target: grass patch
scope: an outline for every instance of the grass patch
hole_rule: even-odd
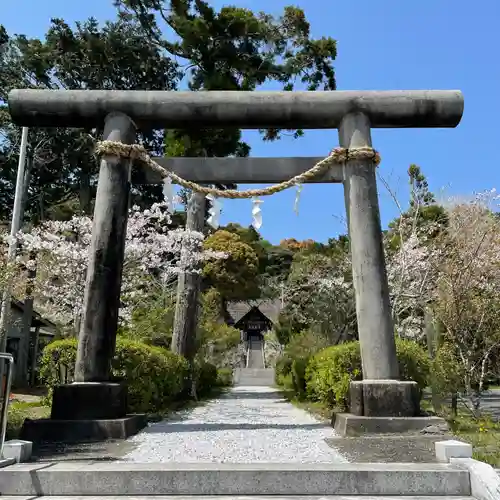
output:
[[[489,415],[485,414],[475,417],[464,405],[459,403],[456,417],[451,413],[451,409],[446,403],[438,414],[448,422],[450,429],[457,439],[470,443],[473,447],[473,458],[489,464],[496,468],[500,468],[500,423],[492,419]],[[433,411],[433,407],[430,401],[425,400],[421,402],[422,409]]]
[[[460,411],[458,416],[454,418],[447,417],[447,420],[455,436],[459,439],[469,443],[473,446],[473,458],[487,463],[497,468],[500,468],[500,423],[493,421],[489,416],[483,416],[477,419]]]
[[[50,407],[46,406],[39,402],[14,401],[9,404],[8,413],[7,429],[6,434],[6,439],[15,439],[19,437],[21,429],[25,419],[35,419],[48,418],[50,415]]]

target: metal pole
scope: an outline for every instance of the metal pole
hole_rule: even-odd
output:
[[[21,141],[15,192],[14,203],[11,225],[9,246],[7,260],[7,268],[15,259],[17,247],[17,234],[20,230],[22,218],[22,206],[24,190],[24,174],[26,159],[28,132],[28,128],[23,126]],[[9,278],[6,284],[3,292],[1,309],[0,314],[0,352],[5,352],[7,344],[7,330],[8,318],[10,314],[11,296],[11,279]],[[3,381],[4,365],[3,359],[0,358],[0,375]]]
[[[8,363],[7,378],[5,387],[5,391],[3,397],[2,405],[0,417],[0,458],[4,457],[3,456],[3,448],[5,440],[8,416],[8,412],[9,398],[11,389],[14,367],[14,359],[12,355],[5,353],[0,353],[0,358],[3,364],[5,359]]]

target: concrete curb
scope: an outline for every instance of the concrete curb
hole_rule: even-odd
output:
[[[9,440],[4,443],[3,452],[3,457],[6,459],[13,459],[17,463],[27,462],[31,459],[32,451],[32,441],[14,440]]]
[[[76,496],[149,495],[204,496],[208,495],[255,496],[281,495],[322,496],[328,495],[419,496],[470,496],[469,472],[449,464],[280,464],[273,463],[235,464],[204,463],[196,464],[167,463],[161,464],[118,463],[63,463],[47,464],[35,463],[14,465],[0,470],[0,480],[3,495]]]
[[[471,491],[472,497],[477,500],[500,500],[500,477],[495,469],[490,465],[472,458],[472,446],[468,443],[455,440],[435,442],[436,458],[441,462],[448,462],[452,465],[469,472]]]
[[[472,446],[468,443],[463,442],[456,440],[446,440],[444,441],[439,441],[435,443],[435,454],[438,462],[448,463],[451,458],[472,458],[473,451]]]
[[[468,470],[470,475],[471,493],[472,497],[477,500],[500,500],[500,477],[490,465],[480,461],[470,458],[452,458],[450,461],[451,464],[457,466],[462,469]]]

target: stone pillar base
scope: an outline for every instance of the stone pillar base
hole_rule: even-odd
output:
[[[418,387],[416,382],[409,381],[387,380],[364,380],[360,381],[352,382],[350,386],[350,412],[352,415],[369,417],[416,417],[420,415],[420,397]]]
[[[361,416],[345,413],[338,413],[333,415],[332,421],[332,425],[339,436],[343,437],[347,437],[367,435],[381,435],[385,434],[412,435],[417,438],[427,439],[431,436],[441,439],[448,434],[449,430],[446,422],[443,418],[431,416],[413,417],[371,417]]]
[[[26,419],[22,427],[21,437],[31,441],[37,445],[41,443],[90,443],[115,439],[125,439],[137,433],[147,425],[147,419],[145,415],[136,414],[138,415],[128,415],[123,418],[110,419],[64,420],[42,419],[32,420]]]
[[[101,441],[112,439],[124,439],[138,432],[147,425],[146,415],[137,414],[127,415],[127,384],[112,382],[96,382],[94,383],[76,383],[58,386],[54,388],[51,415],[50,419],[25,420],[21,434],[22,438],[38,444],[42,442],[75,443],[81,443]]]
[[[102,382],[94,383],[76,383],[58,386],[54,387],[51,415],[51,420],[93,420],[116,419],[124,418],[127,414],[127,388],[125,384]]]

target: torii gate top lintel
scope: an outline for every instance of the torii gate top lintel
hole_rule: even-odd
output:
[[[10,113],[15,124],[22,126],[55,127],[102,127],[108,114],[118,112],[128,115],[139,128],[208,128],[212,127],[254,129],[266,128],[307,129],[323,129],[338,128],[345,115],[358,112],[365,114],[369,118],[370,128],[408,128],[457,127],[463,115],[464,99],[459,90],[343,91],[207,91],[195,92],[187,91],[97,90],[57,90],[15,89],[10,92],[8,99]]]

